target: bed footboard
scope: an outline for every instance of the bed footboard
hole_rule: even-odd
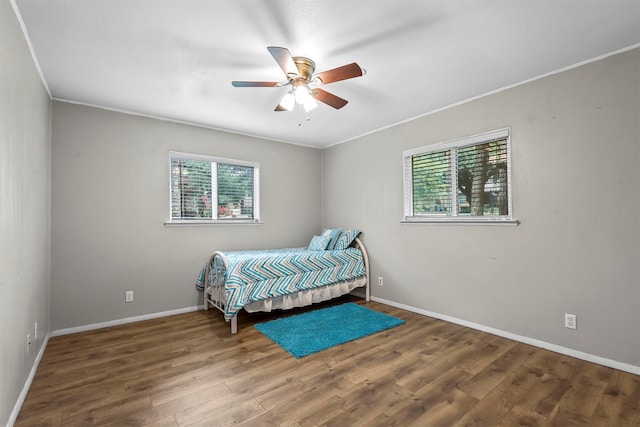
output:
[[[226,274],[228,266],[228,261],[226,256],[221,251],[215,251],[207,263],[205,273],[204,302],[204,309],[207,310],[212,306],[224,313],[225,309],[225,286]],[[237,313],[230,321],[232,334],[237,334]]]

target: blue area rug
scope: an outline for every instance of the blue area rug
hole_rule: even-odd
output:
[[[361,306],[355,303],[346,303],[339,305],[325,308],[257,324],[254,327],[275,342],[296,358],[301,358],[344,343],[394,327],[405,323],[404,320]]]

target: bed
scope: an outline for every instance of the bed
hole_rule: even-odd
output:
[[[204,310],[214,307],[222,312],[226,321],[230,322],[232,335],[237,333],[237,320],[239,312],[243,309],[249,312],[283,310],[305,306],[339,297],[352,292],[358,288],[364,288],[364,299],[370,300],[369,262],[367,253],[357,230],[325,229],[321,235],[313,237],[308,247],[248,251],[214,252],[201,270],[196,285],[203,292]]]

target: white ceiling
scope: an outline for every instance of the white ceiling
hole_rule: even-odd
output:
[[[629,1],[609,0],[490,1],[476,0],[288,0],[276,1],[222,0],[199,1],[129,0],[15,0],[52,98],[195,124],[268,139],[316,147],[326,147],[554,71],[640,43],[640,0]],[[355,62],[368,71],[365,76],[327,85],[323,89],[350,101],[341,111],[322,104],[314,111],[273,112],[287,88],[233,88],[231,80],[285,81],[283,73],[265,47],[286,46],[294,56],[306,56],[316,61],[318,72]]]

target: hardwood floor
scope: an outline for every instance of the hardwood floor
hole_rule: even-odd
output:
[[[378,303],[354,299],[359,303],[406,320],[404,325],[300,359],[291,356],[252,327],[254,323],[284,314],[240,314],[238,335],[232,336],[219,311],[200,311],[50,339],[35,378],[15,426],[82,426],[101,425],[124,426],[318,426],[539,426],[640,426],[640,377]]]

